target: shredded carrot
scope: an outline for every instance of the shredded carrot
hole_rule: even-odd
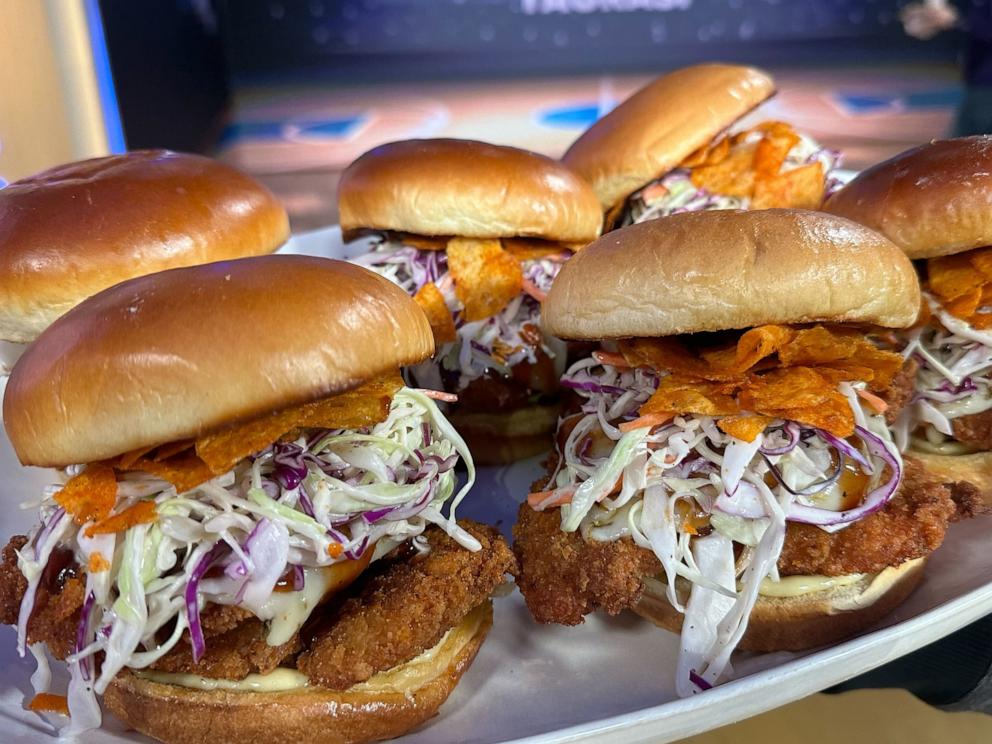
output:
[[[52,712],[67,716],[69,715],[67,696],[48,693],[37,693],[27,706],[29,710],[37,712]]]
[[[888,409],[888,404],[883,399],[867,390],[857,390],[858,396],[864,400],[876,413],[885,413]]]
[[[97,534],[109,534],[124,531],[137,525],[153,522],[157,519],[156,504],[151,501],[140,501],[122,512],[115,514],[88,527],[85,532],[87,538]]]
[[[595,360],[600,364],[612,366],[618,369],[631,369],[631,365],[627,361],[621,354],[602,351],[594,351],[592,355]]]
[[[545,491],[535,492],[528,494],[527,502],[535,511],[540,511],[550,507],[555,507],[570,503],[576,490],[574,486],[569,486],[563,488]]]
[[[633,420],[619,424],[620,431],[625,432],[644,427],[652,427],[659,426],[666,423],[672,419],[675,414],[671,413],[662,412],[660,413],[652,413],[641,416]]]
[[[96,551],[90,555],[87,566],[88,573],[93,574],[103,572],[109,570],[111,566],[110,562],[98,551]]]
[[[338,558],[343,554],[344,550],[343,546],[339,543],[330,543],[327,548],[327,553],[333,558]]]
[[[540,303],[543,303],[548,295],[529,279],[524,276],[522,284],[522,288],[524,292],[532,297]]]
[[[455,394],[423,388],[414,388],[414,390],[432,399],[444,402],[453,403],[457,402],[458,396]]]

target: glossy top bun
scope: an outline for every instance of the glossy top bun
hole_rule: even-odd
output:
[[[300,256],[265,256],[172,270],[124,282],[87,300],[55,322],[32,344],[13,368],[4,397],[4,425],[17,454],[23,464],[58,467],[110,458],[135,449],[196,437],[220,427],[349,389],[377,376],[429,357],[435,350],[430,326],[420,307],[399,287],[366,269],[342,261]]]
[[[992,136],[984,135],[931,142],[907,151],[864,171],[826,201],[823,210],[857,221],[882,233],[898,245],[913,259],[928,258],[953,254],[992,244]]]
[[[345,170],[339,185],[340,226],[346,235],[362,229],[402,231],[419,235],[482,238],[530,237],[569,243],[587,243],[599,235],[602,217],[596,197],[588,184],[556,160],[516,148],[458,139],[405,140],[384,145],[363,154]]]
[[[678,166],[688,155],[711,141],[744,115],[770,97],[775,91],[774,81],[767,73],[750,67],[722,64],[703,64],[680,69],[660,77],[638,91],[594,124],[575,141],[563,157],[564,162],[593,186],[604,211],[610,211],[634,192]]]
[[[553,284],[542,309],[542,322],[547,332],[565,339],[595,340],[630,337],[657,337],[697,332],[748,328],[766,323],[855,322],[898,328],[913,324],[920,308],[920,290],[915,270],[902,251],[884,237],[852,221],[816,212],[783,209],[754,211],[722,210],[679,214],[634,225],[608,233],[566,262]]]
[[[70,163],[13,183],[0,191],[0,339],[28,343],[57,318],[84,299],[123,280],[161,270],[222,260],[271,253],[289,237],[288,215],[272,194],[258,182],[225,164],[204,157],[159,150],[148,150]]]

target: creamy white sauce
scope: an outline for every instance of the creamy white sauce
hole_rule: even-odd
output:
[[[841,576],[831,576],[815,575],[781,577],[777,582],[765,577],[759,587],[759,594],[763,596],[783,598],[824,591],[857,583],[865,578],[866,574],[853,574]]]
[[[305,568],[304,573],[305,577],[304,588],[298,592],[273,592],[269,600],[262,606],[259,616],[264,619],[269,619],[269,630],[266,641],[269,646],[279,646],[289,641],[300,629],[323,598],[328,590],[330,573],[322,568]]]

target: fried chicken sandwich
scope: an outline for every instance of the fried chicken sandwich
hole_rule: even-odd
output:
[[[4,400],[4,423],[22,463],[62,469],[67,479],[41,496],[38,527],[9,541],[0,564],[0,620],[17,626],[18,650],[31,651],[44,671],[48,652],[67,663],[70,675],[67,699],[45,688],[47,674],[39,673],[32,708],[71,713],[70,732],[100,725],[99,694],[111,713],[144,734],[169,742],[241,742],[278,737],[301,742],[364,742],[400,735],[435,714],[478,651],[492,622],[490,595],[515,563],[508,547],[493,529],[455,520],[455,507],[471,486],[475,471],[465,445],[427,392],[403,386],[399,368],[430,356],[435,346],[427,318],[406,294],[380,276],[344,261],[273,255],[178,269],[124,282],[81,303],[42,333],[12,371]],[[459,489],[454,469],[461,459],[469,480]]]
[[[905,328],[916,320],[920,294],[915,272],[902,252],[881,235],[845,219],[799,210],[689,212],[620,229],[591,244],[565,265],[542,308],[547,329],[563,338],[601,341],[603,348],[570,367],[562,381],[579,393],[579,404],[561,419],[549,471],[520,509],[514,545],[522,566],[518,584],[536,620],[573,625],[598,607],[612,614],[630,608],[665,628],[682,631],[676,686],[682,696],[707,689],[725,677],[734,648],[762,651],[803,649],[844,638],[869,625],[903,601],[920,580],[926,556],[940,545],[948,522],[958,511],[947,490],[901,456],[891,439],[883,412],[903,362],[898,354],[880,350],[866,337],[866,327]]]
[[[766,121],[742,130],[736,124],[775,93],[774,81],[767,73],[753,68],[724,64],[703,64],[675,70],[649,83],[596,122],[572,144],[562,161],[593,185],[605,214],[606,229],[637,223],[680,212],[721,209],[818,208],[825,194],[837,185],[832,173],[839,163],[839,156],[781,121]]]
[[[992,234],[992,135],[935,141],[915,148],[865,171],[825,203],[825,210],[865,224],[888,236],[916,262],[923,284],[924,306],[920,321],[911,329],[888,340],[916,370],[911,402],[895,424],[896,441],[959,492],[979,493],[992,505]]]
[[[481,464],[509,462],[545,451],[558,414],[558,379],[566,364],[565,346],[542,333],[539,321],[540,303],[563,261],[576,249],[598,237],[601,218],[596,197],[589,186],[557,161],[518,149],[465,140],[439,139],[402,141],[382,146],[359,157],[343,174],[339,188],[340,221],[346,239],[374,234],[371,251],[352,260],[400,284],[424,309],[430,319],[439,351],[434,361],[409,369],[409,379],[417,384],[458,394],[459,402],[449,410],[451,418]]]
[[[126,279],[171,268],[271,253],[289,238],[289,224],[285,210],[267,189],[250,177],[222,163],[200,156],[160,150],[142,150],[65,164],[9,184],[0,191],[0,356],[9,369],[27,344],[58,317],[89,296]]]

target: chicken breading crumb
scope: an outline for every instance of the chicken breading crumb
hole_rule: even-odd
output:
[[[297,667],[315,683],[333,689],[344,689],[368,679],[376,673],[405,662],[437,644],[448,630],[458,624],[469,612],[487,599],[508,573],[516,573],[516,561],[508,546],[495,529],[466,521],[459,524],[483,544],[480,551],[467,551],[437,527],[431,527],[423,534],[432,548],[428,554],[392,563],[384,563],[381,571],[372,572],[363,580],[356,596],[348,599],[327,620],[327,626],[316,634],[310,646],[297,660]]]

